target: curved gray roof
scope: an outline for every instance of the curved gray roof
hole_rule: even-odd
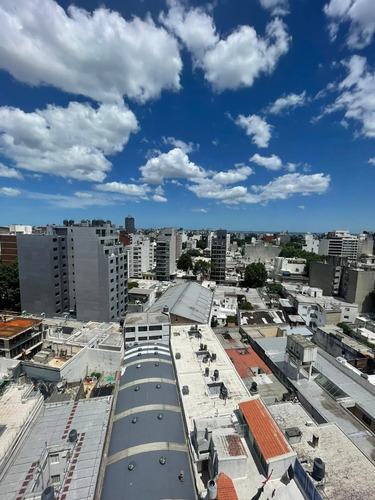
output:
[[[109,447],[101,498],[105,500],[110,499],[136,499],[159,500],[167,498],[176,498],[190,500],[197,499],[193,483],[180,406],[169,347],[163,344],[146,343],[130,349],[126,352],[122,369]],[[184,470],[184,479],[181,483],[178,477],[181,470]]]
[[[208,324],[209,320],[213,297],[213,292],[194,282],[191,282],[171,287],[158,299],[148,311],[154,313],[162,311],[163,307],[167,306],[170,313],[181,317],[199,324]]]

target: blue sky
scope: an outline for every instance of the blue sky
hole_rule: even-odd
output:
[[[218,0],[211,2],[167,0],[105,0],[79,0],[73,3],[63,0],[1,0],[0,11],[0,225],[61,223],[63,219],[110,219],[120,226],[128,214],[134,215],[137,227],[226,228],[230,230],[279,230],[319,232],[335,229],[374,230],[375,112],[375,10],[373,0]]]

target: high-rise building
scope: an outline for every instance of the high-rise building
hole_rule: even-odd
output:
[[[347,231],[336,231],[329,234],[327,238],[320,240],[319,245],[319,254],[324,255],[346,257],[350,260],[355,260],[363,253],[367,254],[372,254],[373,248],[373,241],[371,237],[367,237],[367,235],[359,235],[361,236],[352,235]]]
[[[156,262],[156,276],[158,280],[169,280],[176,272],[176,233],[175,228],[164,228],[158,236],[155,254]]]
[[[218,283],[224,283],[226,275],[226,258],[227,236],[227,230],[218,230],[216,233],[216,237],[212,238],[211,255],[211,280],[215,281]]]
[[[83,321],[114,321],[125,315],[127,307],[127,286],[128,276],[127,253],[118,239],[118,231],[110,225],[99,227],[84,227],[78,226],[49,228],[49,234],[18,235],[17,240],[21,298],[22,309],[32,313],[44,313],[48,316],[68,313]]]
[[[125,229],[129,235],[135,232],[135,218],[129,215],[125,218]]]

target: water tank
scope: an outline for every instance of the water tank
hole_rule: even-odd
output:
[[[68,438],[70,443],[76,442],[77,440],[78,434],[77,436],[77,431],[76,429],[72,429],[69,433],[69,434]]]
[[[205,370],[205,376],[208,377],[209,375],[209,367],[206,367]]]
[[[164,305],[163,308],[162,312],[165,314],[168,314],[169,310],[168,306],[166,305]]]
[[[315,480],[320,481],[324,478],[325,474],[325,463],[319,458],[315,458],[313,464],[313,469],[312,476]]]
[[[217,499],[217,485],[214,479],[207,482],[208,498],[209,500],[213,500]]]
[[[258,392],[257,386],[257,382],[253,381],[250,388],[250,391],[255,393]]]
[[[53,500],[55,499],[54,488],[53,486],[49,486],[43,491],[41,496],[41,500]]]
[[[219,370],[215,369],[214,372],[214,378],[216,381],[219,377]]]

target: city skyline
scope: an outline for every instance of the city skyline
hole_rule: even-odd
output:
[[[72,2],[63,0],[7,1],[0,5],[3,28],[0,41],[0,225],[62,223],[63,219],[108,219],[120,226],[129,212],[135,219],[136,227],[226,228],[231,232],[245,227],[318,233],[345,228],[354,233],[373,229],[375,106],[372,96],[375,91],[375,12],[370,0],[299,2],[281,0],[236,1],[236,7],[224,0],[213,3],[148,0],[123,3],[117,0]]]

